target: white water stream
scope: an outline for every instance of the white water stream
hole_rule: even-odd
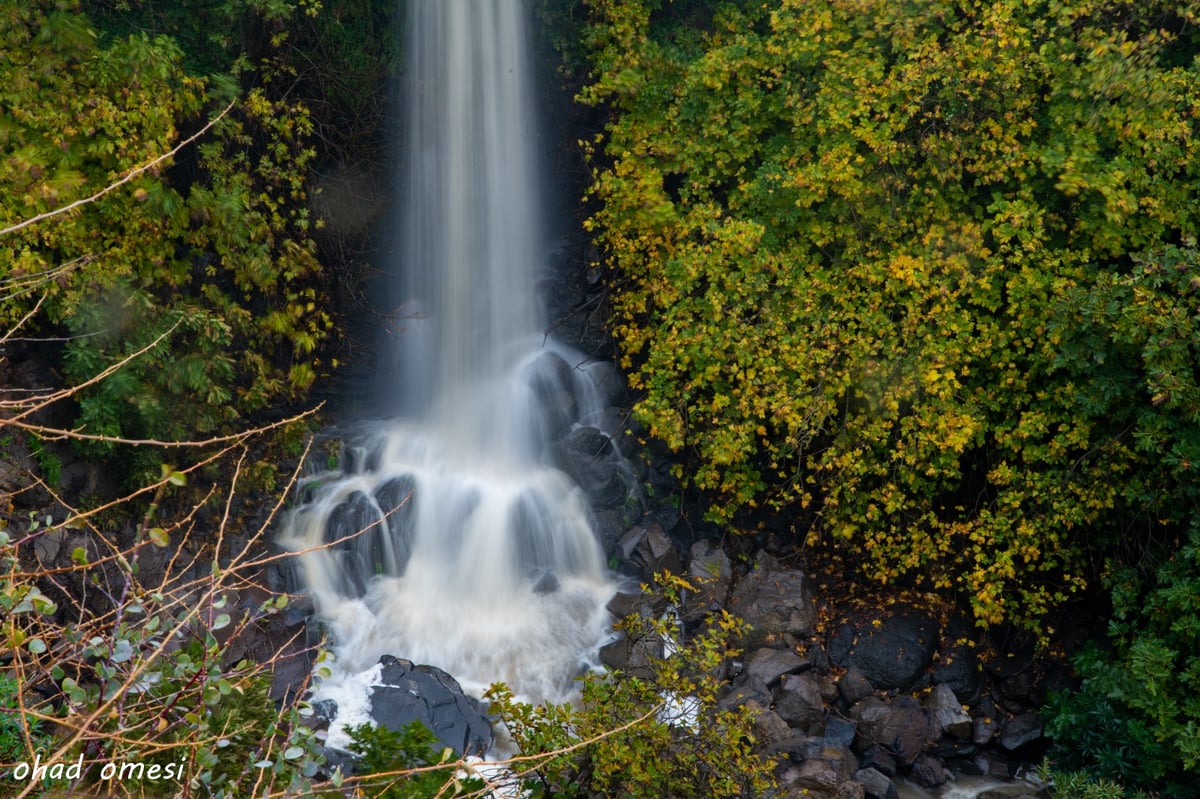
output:
[[[536,268],[543,255],[536,136],[526,60],[525,8],[521,0],[409,0],[407,160],[400,257],[411,317],[397,321],[396,337],[403,383],[395,388],[395,406],[409,415],[381,424],[345,451],[342,470],[315,476],[302,487],[303,503],[289,518],[282,542],[300,555],[304,581],[333,637],[339,677],[369,669],[383,653],[446,669],[470,691],[500,680],[528,699],[561,701],[572,693],[574,679],[611,627],[605,604],[614,591],[581,490],[546,461],[546,447],[553,437],[601,409],[586,368],[576,366],[583,359],[546,341],[535,299]]]

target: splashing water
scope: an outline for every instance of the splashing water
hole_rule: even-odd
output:
[[[538,183],[525,53],[524,12],[520,0],[411,0],[409,41],[411,57],[406,203],[402,224],[406,309],[422,311],[405,320],[398,340],[403,379],[395,400],[411,417],[381,426],[343,454],[343,470],[313,477],[300,489],[304,502],[289,518],[282,541],[298,555],[304,580],[333,636],[340,669],[365,671],[384,653],[433,665],[452,673],[469,690],[501,679],[525,697],[560,701],[570,694],[574,678],[610,627],[605,605],[614,589],[593,532],[587,500],[566,475],[548,465],[547,447],[584,418],[601,415],[604,403],[578,356],[543,339],[534,296],[540,237]]]

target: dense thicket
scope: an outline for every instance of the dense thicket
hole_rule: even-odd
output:
[[[667,4],[631,0],[596,6],[592,38],[596,74],[584,97],[615,112],[597,154],[596,194],[604,203],[591,221],[618,276],[616,332],[642,399],[638,411],[655,436],[692,455],[694,484],[717,493],[714,517],[759,504],[815,511],[817,533],[861,550],[879,578],[911,574],[967,592],[982,621],[1037,615],[1084,583],[1090,554],[1125,547],[1137,552],[1181,534],[1195,510],[1193,467],[1200,455],[1195,357],[1197,178],[1195,116],[1200,77],[1191,61],[1193,14],[1175,4],[802,2],[770,4]]]
[[[1200,217],[1198,18],[1196,3],[789,0],[765,4],[617,0],[592,5],[588,41],[593,74],[582,98],[609,109],[609,124],[592,144],[598,209],[589,221],[614,272],[615,330],[650,433],[684,455],[690,482],[712,496],[711,517],[736,523],[746,510],[764,506],[801,520],[801,534],[850,552],[879,580],[906,577],[968,598],[980,623],[1036,620],[1111,566],[1120,568],[1118,655],[1137,677],[1110,682],[1110,699],[1137,717],[1144,739],[1166,746],[1170,768],[1197,765],[1196,709],[1181,710],[1186,674],[1196,675],[1195,551],[1200,427],[1200,262],[1194,237]],[[1173,619],[1138,628],[1164,611]],[[1160,562],[1153,590],[1141,587]]]
[[[7,327],[28,315],[25,336],[66,336],[61,372],[73,384],[86,382],[140,350],[148,351],[79,394],[79,431],[90,436],[178,440],[222,431],[241,417],[299,394],[312,383],[320,367],[318,346],[330,329],[330,317],[317,296],[319,271],[307,205],[313,128],[308,111],[277,85],[289,75],[276,56],[284,34],[262,44],[258,61],[235,57],[242,43],[233,43],[225,63],[194,71],[175,38],[145,30],[101,36],[75,3],[33,2],[6,6],[0,25],[0,89],[6,113],[0,125],[0,184],[0,228],[12,228],[125,182],[93,201],[0,236],[0,270],[7,289],[0,314]],[[249,4],[235,4],[242,17],[267,25],[297,10],[279,2],[256,17]],[[111,444],[93,439],[82,442],[91,454],[108,453]],[[196,133],[197,141],[158,161]]]

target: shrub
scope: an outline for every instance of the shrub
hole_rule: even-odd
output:
[[[359,758],[359,769],[366,777],[355,782],[358,788],[370,790],[370,795],[379,799],[424,799],[435,796],[454,797],[485,794],[484,783],[480,778],[457,774],[459,765],[452,749],[435,750],[436,736],[418,720],[397,731],[369,724],[350,727],[347,731],[353,739],[349,750]]]
[[[1113,574],[1114,617],[1110,625],[1113,652],[1103,652],[1093,646],[1079,655],[1074,663],[1083,681],[1078,692],[1055,696],[1048,707],[1046,733],[1056,741],[1052,756],[1061,767],[1086,770],[1090,775],[1174,796],[1191,790],[1200,767],[1200,700],[1195,689],[1200,682],[1200,531],[1193,526],[1188,543],[1158,566],[1152,579],[1146,580],[1127,568]]]
[[[762,796],[774,786],[774,763],[754,753],[753,712],[745,706],[726,710],[716,704],[722,666],[746,632],[744,623],[723,612],[709,619],[699,635],[680,642],[681,631],[666,617],[657,620],[635,613],[621,623],[624,633],[636,645],[638,641],[666,649],[637,670],[584,676],[580,707],[549,705],[534,707],[516,702],[504,686],[494,686],[488,694],[492,711],[505,724],[522,753],[522,764],[533,762],[522,774],[523,785],[537,796],[646,798],[677,797],[713,798]],[[693,590],[683,578],[660,576],[664,597],[677,604],[680,590]]]
[[[1185,239],[1200,225],[1195,129],[1188,119],[1200,86],[1194,63],[1195,12],[1167,2],[943,3],[839,0],[774,4],[694,3],[619,0],[590,6],[590,80],[581,97],[610,111],[605,132],[585,143],[595,169],[589,223],[612,271],[615,335],[640,400],[635,412],[652,434],[687,459],[679,473],[707,494],[712,519],[749,526],[760,508],[794,516],[798,537],[848,552],[878,581],[906,579],[964,595],[981,625],[1014,619],[1029,626],[1096,576],[1092,564],[1131,544],[1179,534],[1172,499],[1190,496],[1197,441],[1191,371],[1194,256]],[[1147,266],[1166,260],[1171,266],[1154,275]]]

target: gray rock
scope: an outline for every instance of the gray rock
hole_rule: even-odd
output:
[[[935,685],[925,700],[924,704],[936,729],[963,741],[972,735],[972,721],[959,702],[957,697],[950,687],[944,684]]]
[[[1030,712],[1017,716],[1006,723],[999,737],[999,745],[1004,749],[1011,752],[1019,749],[1041,738],[1042,734],[1042,725],[1041,720],[1037,713]]]
[[[385,655],[379,660],[383,667],[379,685],[373,687],[370,698],[371,716],[377,724],[398,731],[417,720],[432,732],[440,745],[447,747],[461,755],[483,755],[491,746],[493,739],[491,724],[476,700],[465,695],[454,678],[442,670]]]
[[[808,637],[815,631],[817,620],[817,607],[809,581],[801,571],[784,569],[765,558],[734,587],[729,609],[732,614],[745,620],[752,627],[752,635],[761,640],[775,634],[789,634]]]
[[[851,721],[833,715],[826,719],[824,730],[824,737],[828,745],[850,747],[856,737],[857,725]]]
[[[849,704],[853,704],[873,694],[874,688],[858,666],[851,665],[842,676],[838,682],[839,691]]]
[[[682,561],[674,543],[659,524],[655,522],[646,526],[638,525],[630,529],[619,541],[618,548],[622,560],[634,567],[647,577],[659,572],[682,573]]]
[[[921,753],[914,762],[910,774],[910,778],[919,785],[928,788],[935,788],[944,784],[948,780],[948,775],[944,767],[937,759]]]
[[[761,679],[764,683],[770,686],[779,681],[783,675],[794,673],[806,668],[808,664],[799,655],[789,650],[763,648],[753,652],[745,664],[745,673],[751,678]],[[819,701],[819,689],[814,680],[813,685]]]
[[[886,775],[871,766],[855,772],[854,779],[863,785],[866,796],[872,799],[897,799],[898,793],[893,781]]]
[[[825,714],[824,705],[816,679],[807,673],[799,675],[787,675],[776,693],[775,710],[789,725],[808,735],[814,735],[819,733],[824,723]]]
[[[985,746],[992,742],[996,735],[999,726],[994,718],[983,716],[979,716],[974,719],[973,723],[972,738],[972,742],[979,746]]]
[[[850,717],[858,722],[858,735],[855,743],[858,750],[863,752],[873,744],[881,745],[904,766],[911,765],[922,751],[927,741],[931,738],[933,730],[927,715],[919,708],[902,706],[898,703],[890,705],[877,697],[868,697],[851,708]]]
[[[748,700],[743,704],[753,713],[753,729],[756,745],[768,747],[793,738],[794,734],[789,726],[777,713],[768,709],[755,700]]]
[[[887,775],[893,777],[898,773],[897,765],[894,757],[880,745],[872,745],[862,752],[860,766],[874,768]]]
[[[769,707],[773,702],[773,695],[769,688],[760,680],[743,678],[740,683],[735,686],[732,690],[718,701],[718,706],[726,710],[733,709],[749,702],[754,702],[763,707]]]
[[[698,541],[691,547],[688,574],[697,589],[695,593],[685,597],[683,612],[684,619],[690,621],[698,620],[709,612],[718,611],[724,607],[732,580],[732,568],[729,558],[719,546],[709,541]]]

